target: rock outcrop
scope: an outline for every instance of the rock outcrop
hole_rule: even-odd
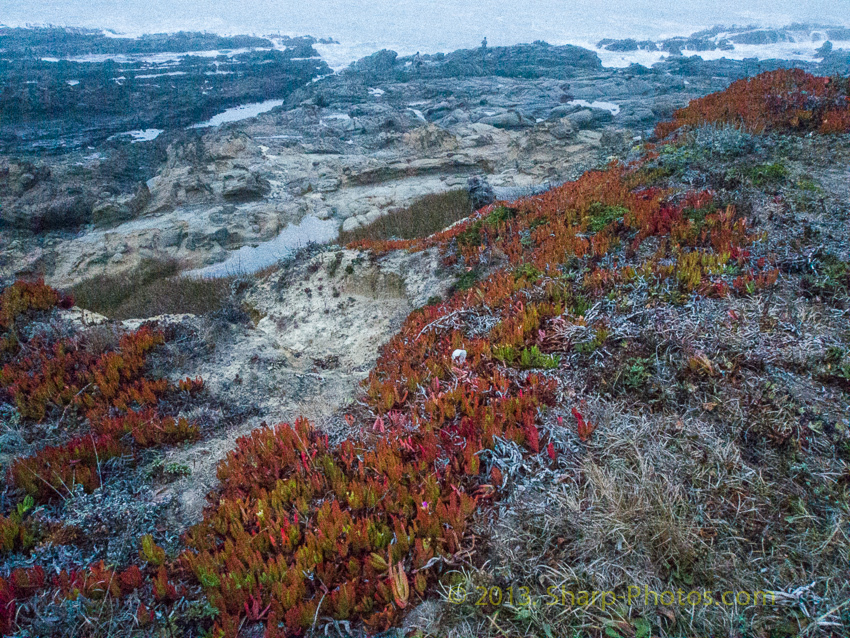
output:
[[[228,251],[269,241],[287,226],[309,217],[333,221],[342,231],[360,227],[427,194],[465,188],[470,177],[483,177],[497,192],[560,183],[614,156],[626,157],[633,143],[651,134],[653,126],[695,97],[724,88],[733,80],[781,62],[705,60],[694,57],[669,57],[650,68],[635,65],[621,69],[602,68],[598,57],[588,50],[537,43],[512,47],[486,47],[411,58],[381,50],[341,72],[304,85],[288,94],[282,107],[250,119],[216,127],[167,130],[153,140],[134,144],[121,139],[32,161],[12,157],[0,163],[0,219],[9,238],[0,244],[0,277],[24,272],[41,273],[52,283],[69,284],[97,273],[130,267],[147,257],[177,259],[192,269],[226,259]],[[474,197],[476,204],[492,201],[487,193]],[[607,47],[632,47],[632,43],[609,43]]]
[[[485,178],[475,176],[468,178],[467,188],[471,205],[474,209],[478,209],[484,206],[491,204],[495,201],[495,195],[492,186],[487,182]]]

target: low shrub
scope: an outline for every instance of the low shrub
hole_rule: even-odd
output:
[[[197,278],[178,276],[151,282],[121,304],[109,316],[114,319],[143,318],[168,314],[189,314],[202,315],[220,310],[230,295],[231,278]]]
[[[176,260],[166,259],[144,259],[137,268],[113,274],[96,275],[73,286],[70,291],[79,307],[113,318],[115,311],[143,288],[153,282],[175,276],[180,272],[180,265]]]
[[[746,176],[757,186],[763,186],[784,181],[788,174],[788,169],[780,161],[775,163],[758,165],[748,168],[745,172]]]
[[[179,276],[180,264],[173,260],[158,260],[150,259],[142,262],[138,268],[119,274],[94,276],[72,287],[70,291],[79,306],[117,320],[144,318],[166,314],[180,314],[187,313],[200,315],[219,310],[230,293],[231,278],[195,278]]]
[[[409,207],[393,209],[370,224],[353,230],[341,232],[338,241],[342,246],[365,240],[415,239],[427,236],[440,231],[471,214],[471,205],[466,189],[458,189],[443,193],[426,195],[415,201]]]
[[[524,348],[520,351],[510,345],[496,346],[493,349],[493,356],[500,361],[508,365],[516,365],[521,368],[526,369],[542,368],[543,369],[551,369],[555,368],[559,365],[560,359],[558,355],[547,354],[543,354],[537,345],[528,348]]]
[[[32,496],[28,495],[11,513],[7,518],[0,515],[0,555],[20,551],[26,551],[36,543],[36,527],[31,520],[28,520],[28,515],[34,504]]]
[[[628,212],[626,208],[615,206],[606,206],[600,203],[593,203],[589,209],[590,220],[588,226],[590,231],[596,233],[600,232],[611,224],[619,220],[622,220]]]

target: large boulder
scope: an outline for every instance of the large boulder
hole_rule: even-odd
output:
[[[573,114],[583,109],[583,107],[574,103],[566,103],[552,108],[547,119],[552,120],[557,120]]]
[[[492,76],[526,78],[553,77],[562,78],[572,77],[581,71],[597,71],[602,68],[601,61],[595,52],[571,45],[553,46],[543,42],[505,47],[484,47],[454,51],[446,55],[422,56],[425,63],[413,72],[423,76],[456,77],[479,77]]]
[[[566,117],[576,129],[583,129],[596,128],[613,120],[614,116],[610,110],[601,108],[585,108],[567,116]]]
[[[38,232],[49,230],[76,228],[91,221],[93,202],[93,198],[88,192],[79,192],[59,191],[53,188],[38,188],[30,191],[11,205],[0,210],[0,220],[13,227]]]
[[[427,124],[404,134],[403,139],[404,144],[416,151],[424,152],[441,150],[446,151],[458,149],[458,141],[456,137],[444,129],[434,124]]]
[[[589,109],[584,109],[568,115],[566,119],[570,122],[573,127],[579,129],[591,128],[594,121],[594,113]]]
[[[224,135],[216,134],[208,136],[204,141],[204,149],[208,158],[214,161],[230,160],[247,155],[257,155],[259,151],[251,138],[246,133],[239,131]]]
[[[627,52],[636,51],[640,48],[638,42],[633,39],[629,38],[620,40],[606,39],[601,41],[596,45],[611,51],[622,52]]]
[[[127,195],[99,202],[92,208],[92,222],[99,226],[111,226],[132,219],[139,215],[151,201],[151,193],[146,184],[141,183],[133,195]]]
[[[544,121],[536,124],[533,130],[516,140],[516,148],[526,154],[551,156],[553,144],[560,145],[574,138],[577,131],[568,118],[562,118],[555,121]]]
[[[494,202],[495,198],[494,190],[484,177],[473,176],[468,179],[467,188],[471,205],[475,211]]]
[[[397,52],[384,49],[361,59],[352,64],[350,68],[357,74],[377,79],[389,77],[393,72],[398,56]]]
[[[526,120],[517,111],[507,111],[495,115],[482,117],[477,122],[500,128],[506,129],[515,128],[519,128],[533,125],[533,123]]]
[[[618,122],[624,126],[646,126],[652,123],[655,118],[653,111],[647,108],[641,107],[637,107],[629,111],[622,112],[618,118]]]
[[[687,105],[687,100],[681,96],[675,95],[663,95],[655,97],[650,103],[649,108],[655,117],[662,120],[671,118],[676,110]]]
[[[568,117],[564,117],[557,120],[553,123],[549,122],[546,123],[546,130],[551,136],[559,140],[571,139],[575,134],[576,128]]]
[[[816,57],[823,58],[830,54],[833,50],[833,45],[831,41],[827,40],[815,51]]]
[[[789,41],[791,36],[782,30],[768,29],[756,30],[731,35],[728,39],[737,44],[758,45],[771,44]]]
[[[222,189],[221,193],[224,199],[245,201],[249,200],[260,199],[266,195],[270,190],[270,183],[258,173],[253,171],[235,169],[222,175]]]
[[[19,197],[50,177],[51,173],[47,167],[34,165],[31,162],[11,163],[0,162],[0,186],[9,194]]]

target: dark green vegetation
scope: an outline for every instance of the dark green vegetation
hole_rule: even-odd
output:
[[[752,167],[746,171],[746,175],[750,178],[755,185],[760,186],[782,182],[788,174],[788,169],[780,162],[776,162],[771,164],[766,164]]]
[[[483,240],[482,231],[485,227],[492,228],[496,228],[514,217],[517,212],[513,209],[503,206],[499,206],[486,216],[486,217],[476,220],[465,229],[457,238],[458,245],[462,247],[469,247],[480,246]]]
[[[495,358],[509,365],[515,364],[522,369],[529,369],[536,368],[551,369],[557,367],[560,359],[558,355],[549,355],[543,354],[537,346],[532,346],[518,351],[514,346],[507,345],[493,347],[493,354]]]
[[[231,282],[230,278],[204,279],[179,276],[180,267],[177,262],[166,260],[145,260],[135,269],[119,274],[93,277],[74,286],[70,292],[79,306],[117,320],[150,317],[165,314],[203,314],[218,310],[229,294]]]
[[[412,239],[425,237],[439,231],[468,216],[471,212],[468,194],[464,188],[443,193],[427,195],[413,202],[410,206],[393,210],[368,225],[349,231],[341,232],[338,240],[340,244],[344,245],[366,239],[388,240],[393,239]]]
[[[591,216],[591,220],[589,224],[589,230],[593,232],[599,232],[615,221],[622,220],[628,210],[622,207],[614,206],[606,206],[601,203],[595,203],[591,208],[590,212]]]

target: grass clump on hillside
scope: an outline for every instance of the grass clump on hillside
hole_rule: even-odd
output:
[[[158,259],[146,259],[136,268],[121,273],[95,276],[73,286],[70,291],[78,306],[116,320],[151,317],[166,314],[180,314],[187,313],[200,315],[219,310],[230,293],[230,278],[205,279],[180,276],[180,265],[176,260]]]
[[[493,356],[500,361],[509,365],[517,364],[521,369],[532,369],[536,368],[549,369],[553,369],[558,367],[560,360],[559,355],[545,354],[540,351],[539,347],[535,345],[528,348],[524,348],[520,351],[513,346],[509,345],[504,346],[497,346],[493,348]]]
[[[457,189],[442,193],[426,195],[415,201],[408,207],[393,209],[370,224],[348,231],[341,231],[338,242],[343,245],[364,240],[381,240],[400,239],[405,240],[425,237],[439,231],[468,216],[471,212],[468,192],[464,189]]]
[[[587,228],[592,232],[598,233],[612,223],[622,219],[628,213],[628,209],[618,206],[606,206],[602,203],[596,202],[589,208],[590,220]]]
[[[759,186],[763,186],[784,181],[788,174],[788,170],[783,163],[779,162],[753,166],[746,171],[746,176],[751,179],[754,185]]]
[[[483,241],[482,231],[486,229],[495,230],[512,219],[516,214],[516,210],[503,206],[498,206],[485,216],[476,220],[466,228],[457,237],[458,245],[464,247],[475,247],[481,245]]]
[[[471,270],[463,272],[456,280],[454,284],[454,290],[464,291],[472,288],[479,280],[480,276],[480,272],[475,269],[471,269]]]

